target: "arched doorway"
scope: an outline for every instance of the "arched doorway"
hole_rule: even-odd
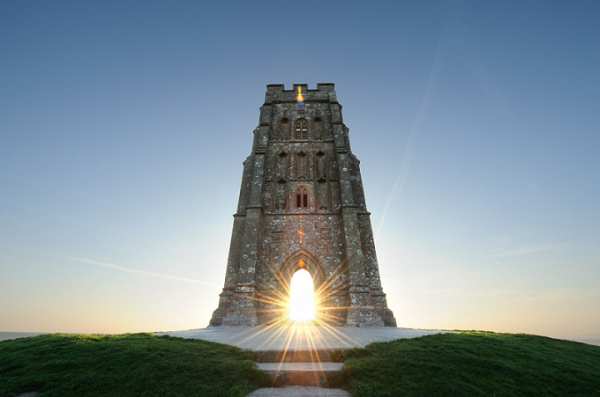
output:
[[[290,296],[289,317],[292,321],[301,322],[307,322],[315,319],[315,306],[314,287],[312,278],[308,270],[300,269],[293,274],[290,285]]]
[[[313,312],[313,319],[316,320],[322,316],[320,314],[323,308],[323,303],[319,292],[325,279],[325,275],[324,270],[317,258],[307,251],[302,249],[289,256],[279,270],[282,291],[288,298],[285,309],[288,312],[284,314],[285,318],[294,321],[290,315],[290,310],[293,299],[295,302],[295,288],[293,288],[297,282],[296,278],[307,280],[308,287],[302,288],[306,294],[310,294],[310,298],[302,298],[303,301],[310,299],[312,304],[311,309],[306,309]],[[291,297],[294,293],[294,298]]]

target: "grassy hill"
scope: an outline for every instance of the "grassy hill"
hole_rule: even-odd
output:
[[[361,350],[352,352],[344,367],[344,378],[355,397],[438,396],[600,396],[600,347],[537,336],[517,334],[501,334],[481,332],[463,332],[456,334],[437,334],[414,339],[406,339],[382,343],[374,343]]]
[[[348,353],[339,386],[347,388],[357,397],[412,396],[600,396],[600,347],[536,336],[477,332],[464,332],[456,334],[441,334],[374,344]],[[156,336],[149,334],[112,336],[84,335],[50,335],[0,342],[0,397],[8,397],[35,390],[45,396],[244,396],[254,389],[267,385],[264,376],[257,370],[250,353],[229,346],[202,341]]]
[[[62,335],[54,334],[0,342],[0,396],[4,397],[26,392],[36,391],[45,397],[58,396],[62,397],[103,396],[215,396],[243,396],[266,383],[265,377],[256,367],[252,354],[231,346],[197,340],[154,336],[150,334],[139,334],[112,336],[84,335]]]

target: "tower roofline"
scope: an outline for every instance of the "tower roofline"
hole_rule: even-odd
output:
[[[309,89],[307,84],[293,84],[293,88],[287,91],[284,84],[267,84],[267,92],[297,92],[298,87],[302,87],[301,88],[303,92],[310,91],[334,91],[334,83],[317,83],[317,89]]]
[[[335,104],[341,107],[338,103],[336,94],[333,83],[317,83],[317,89],[308,89],[308,84],[293,84],[293,89],[286,90],[284,84],[271,84],[267,85],[267,90],[265,98],[265,105],[269,105],[273,103],[283,103],[288,102],[295,103],[297,100],[297,95],[298,89],[300,87],[304,98],[304,102],[329,102]]]

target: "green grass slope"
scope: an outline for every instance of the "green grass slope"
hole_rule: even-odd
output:
[[[444,396],[600,396],[600,347],[579,343],[529,335],[476,332],[462,332],[457,334],[439,334],[418,338],[371,344],[364,349],[352,352],[345,364],[343,377],[348,382],[350,390],[355,397]]]
[[[6,397],[32,391],[40,392],[44,397],[59,396],[200,396],[204,397],[243,396],[266,383],[264,376],[257,368],[250,353],[231,346],[196,340],[154,336],[150,334],[133,334],[113,336],[83,335],[50,335],[0,342],[0,397]]]

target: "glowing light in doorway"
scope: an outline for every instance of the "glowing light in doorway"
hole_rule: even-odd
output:
[[[293,276],[291,281],[290,302],[290,318],[292,321],[305,322],[314,320],[315,316],[315,303],[313,281],[309,272],[303,269],[299,269]]]

